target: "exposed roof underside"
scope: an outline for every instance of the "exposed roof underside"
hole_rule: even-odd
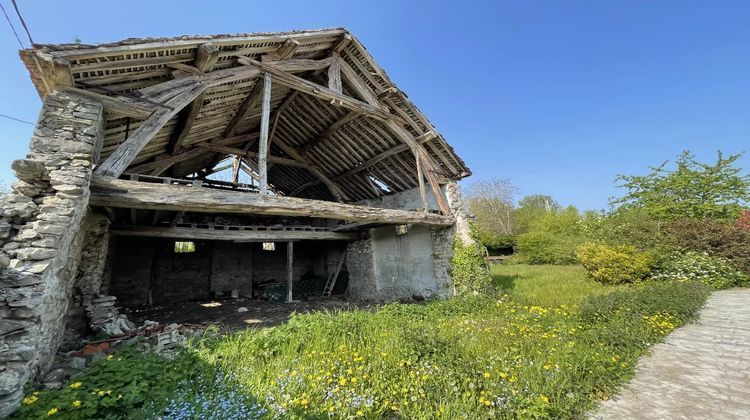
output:
[[[377,97],[379,103],[409,135],[422,144],[440,177],[457,179],[470,175],[469,169],[425,117],[390,80],[359,42],[341,28],[316,31],[238,35],[192,36],[164,39],[131,39],[116,43],[93,46],[76,44],[62,45],[36,45],[33,49],[21,51],[21,56],[41,96],[56,88],[49,83],[51,62],[66,67],[64,78],[57,74],[53,79],[66,79],[76,88],[111,96],[137,97],[143,89],[192,74],[201,74],[242,66],[243,57],[259,61],[323,60],[335,53]],[[281,194],[328,200],[335,198],[318,173],[336,183],[348,201],[357,201],[416,187],[418,183],[415,158],[412,149],[383,121],[367,117],[316,96],[295,90],[275,81],[272,85],[270,156],[283,159],[269,160],[268,181]],[[223,141],[222,145],[257,152],[257,138],[261,117],[261,106],[252,107],[239,119],[237,114],[263,83],[263,77],[258,76],[210,86],[197,101],[190,125],[185,128],[189,106],[171,119],[138,153],[128,167],[127,173],[155,174],[153,163],[202,147],[205,153],[195,153],[167,168],[174,177],[209,170],[230,154],[221,150],[205,148],[205,142]],[[107,111],[102,161],[111,155],[145,119]],[[326,69],[295,72],[296,76],[323,86],[330,86]],[[199,50],[208,44],[214,49],[215,60],[208,68],[200,69]],[[350,81],[343,77],[341,94],[363,101]],[[250,169],[257,168],[252,156],[245,156]],[[227,138],[237,138],[236,143],[227,143]],[[287,165],[284,158],[300,164]]]

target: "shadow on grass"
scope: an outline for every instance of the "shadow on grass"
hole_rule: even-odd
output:
[[[518,280],[522,277],[518,274],[494,274],[493,277],[495,287],[501,288],[507,291],[511,291],[515,288],[517,280]]]

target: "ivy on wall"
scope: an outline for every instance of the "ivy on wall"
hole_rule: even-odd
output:
[[[485,253],[484,247],[476,240],[471,243],[464,243],[457,234],[454,239],[453,249],[454,251],[451,261],[451,275],[455,292],[458,295],[477,294],[491,291],[492,287],[492,278],[484,257]],[[476,237],[476,231],[472,228],[472,237]]]

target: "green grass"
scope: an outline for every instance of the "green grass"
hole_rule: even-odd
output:
[[[594,282],[589,278],[585,269],[578,265],[557,266],[545,265],[510,264],[498,264],[491,267],[492,272],[496,285],[506,291],[511,299],[521,303],[546,306],[552,306],[564,304],[577,304],[587,297],[599,295],[616,290],[623,286],[609,286]]]
[[[634,364],[647,347],[694,316],[708,294],[706,287],[692,283],[662,283],[623,288],[603,288],[588,283],[576,267],[505,266],[495,269],[498,281],[510,290],[510,296],[478,296],[415,304],[389,304],[374,312],[360,311],[298,315],[282,326],[260,330],[249,330],[227,336],[211,335],[198,339],[170,361],[155,364],[151,353],[126,352],[101,362],[61,390],[29,394],[18,418],[46,418],[48,412],[67,418],[107,417],[114,418],[348,418],[566,418],[583,416],[631,375]]]

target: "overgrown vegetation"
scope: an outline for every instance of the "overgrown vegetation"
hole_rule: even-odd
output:
[[[461,295],[487,293],[491,292],[492,279],[485,260],[483,246],[478,240],[473,243],[464,243],[458,235],[455,236],[453,249],[454,253],[451,260],[451,276],[455,293]]]
[[[703,303],[708,289],[696,282],[647,283],[635,286],[604,286],[588,280],[582,268],[511,265],[500,268],[495,283],[510,290],[508,295],[478,295],[421,304],[388,304],[376,312],[360,311],[296,315],[286,324],[272,329],[250,330],[228,336],[209,335],[194,342],[171,361],[159,363],[153,353],[126,352],[104,360],[62,390],[32,393],[16,416],[31,418],[52,416],[111,418],[257,418],[455,418],[580,417],[631,375],[636,361],[648,346],[693,317]]]
[[[588,269],[592,278],[603,283],[630,283],[650,278],[657,279],[675,278],[685,272],[674,265],[692,266],[701,262],[702,266],[727,267],[711,273],[712,279],[696,272],[694,277],[715,287],[729,287],[743,283],[734,271],[739,270],[746,276],[750,274],[750,211],[747,206],[750,195],[750,177],[735,165],[740,155],[725,156],[719,152],[715,163],[700,163],[687,151],[677,157],[673,166],[668,162],[653,168],[646,175],[618,176],[617,181],[626,193],[611,201],[612,208],[606,212],[581,212],[573,207],[564,208],[547,195],[527,195],[514,206],[512,193],[494,194],[495,208],[503,208],[503,217],[510,218],[502,224],[512,228],[512,233],[505,232],[502,240],[492,240],[493,213],[486,211],[477,214],[478,231],[486,233],[479,238],[491,247],[499,243],[512,243],[517,253],[516,259],[532,264],[581,264]],[[479,191],[515,191],[506,179],[500,184],[503,188],[484,188],[469,196],[473,208]]]

